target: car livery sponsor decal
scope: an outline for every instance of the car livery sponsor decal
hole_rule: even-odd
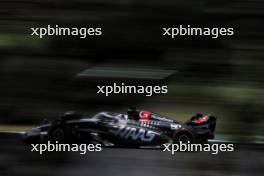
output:
[[[152,113],[151,118],[151,119],[161,121],[169,122],[173,122],[173,120],[160,116]]]
[[[126,126],[120,126],[116,129],[109,131],[120,137],[126,139],[140,140],[145,142],[149,142],[152,141],[157,133],[152,131],[139,128],[137,128]]]
[[[147,111],[141,111],[139,114],[140,120],[142,121],[146,121],[151,119],[151,113]]]
[[[179,124],[171,124],[170,126],[172,130],[175,130],[181,128],[181,125]]]

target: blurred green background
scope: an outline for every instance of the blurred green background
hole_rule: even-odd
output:
[[[197,112],[209,113],[218,117],[216,134],[224,135],[231,134],[237,138],[243,138],[263,140],[263,118],[264,96],[263,92],[264,82],[264,43],[263,2],[259,0],[253,2],[241,0],[222,1],[204,0],[198,2],[193,0],[181,1],[145,1],[133,0],[129,1],[113,0],[109,1],[97,0],[78,0],[73,2],[57,0],[49,1],[39,0],[35,1],[16,0],[12,1],[0,1],[0,124],[5,125],[31,125],[40,122],[43,118],[54,119],[67,110],[74,110],[89,116],[101,110],[125,112],[128,106],[136,106],[174,117],[182,122]],[[95,84],[90,84],[89,79],[85,85],[76,81],[76,74],[88,68],[95,67],[151,69],[176,70],[176,72],[167,82],[169,93],[165,95],[148,97],[142,96],[128,96],[124,95],[104,97],[96,95]],[[30,27],[45,27],[49,24],[53,25],[57,24],[64,27],[78,26],[83,27],[103,27],[103,35],[96,38],[79,39],[75,37],[45,37],[41,39],[31,35]],[[194,37],[182,36],[173,40],[162,36],[162,27],[176,27],[181,24],[189,24],[196,27],[234,27],[235,36],[226,36],[215,39],[208,37]],[[104,80],[98,80],[99,84],[105,84]]]

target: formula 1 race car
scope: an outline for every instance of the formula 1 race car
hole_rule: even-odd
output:
[[[24,134],[24,141],[28,143],[37,143],[47,141],[65,143],[99,143],[105,146],[121,146],[128,147],[151,146],[157,146],[166,143],[180,143],[178,142],[187,143],[187,142],[196,143],[207,142],[208,139],[213,139],[216,123],[216,118],[212,116],[208,115],[197,114],[185,123],[180,123],[174,120],[152,112],[138,110],[134,108],[129,108],[127,114],[105,112],[101,112],[90,118],[86,117],[82,117],[78,114],[73,112],[67,112],[59,119],[52,122],[49,122],[31,129]]]

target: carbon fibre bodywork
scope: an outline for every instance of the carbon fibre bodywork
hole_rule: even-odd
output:
[[[212,116],[198,114],[186,122],[185,123],[181,123],[161,115],[146,111],[138,111],[139,116],[141,116],[143,112],[147,112],[149,117],[148,119],[144,118],[132,119],[126,114],[113,113],[107,112],[101,112],[90,118],[82,117],[74,113],[69,113],[57,120],[39,126],[27,131],[24,136],[24,141],[28,143],[36,143],[48,141],[54,141],[72,143],[99,143],[108,146],[124,146],[128,147],[143,146],[155,146],[173,142],[176,143],[180,141],[187,142],[185,141],[196,142],[204,142],[208,139],[214,138],[214,134],[216,122],[216,118]]]

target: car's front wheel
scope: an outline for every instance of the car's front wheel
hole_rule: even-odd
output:
[[[69,141],[69,134],[66,127],[63,125],[53,125],[55,126],[51,126],[50,130],[48,132],[48,139],[52,142],[54,142],[59,141],[57,142],[61,143]]]

